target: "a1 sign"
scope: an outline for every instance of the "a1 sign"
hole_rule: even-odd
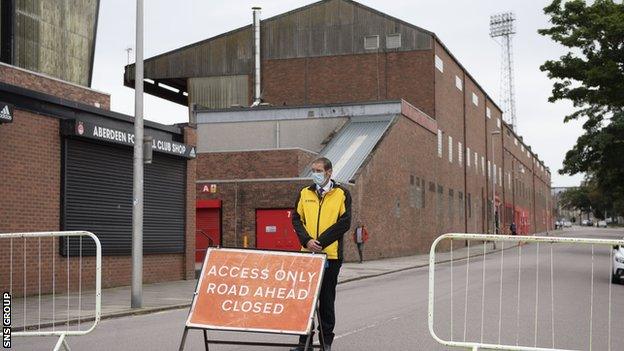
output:
[[[322,280],[326,257],[322,254],[311,254],[273,251],[209,248],[207,252],[195,297],[186,323],[187,327],[222,330],[248,331],[305,335],[310,331],[312,318]]]
[[[13,122],[14,106],[6,103],[4,103],[0,102],[0,123],[9,123]]]

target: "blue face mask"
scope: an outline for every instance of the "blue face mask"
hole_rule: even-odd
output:
[[[325,182],[325,173],[323,172],[312,172],[312,178],[315,184],[319,186],[322,186]]]

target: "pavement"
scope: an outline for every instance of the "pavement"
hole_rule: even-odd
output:
[[[95,301],[95,291],[82,291],[81,293],[65,294],[34,296],[27,297],[24,305],[24,299],[18,298],[13,299],[13,305],[14,317],[13,321],[14,331],[24,330],[24,324],[28,330],[59,326],[84,330],[94,321]],[[129,286],[102,289],[102,297],[101,318],[104,319],[153,313],[163,311],[190,307],[197,280],[193,279],[147,284],[143,284],[143,307],[134,309],[130,307],[131,290]],[[362,263],[350,262],[343,264],[338,280],[338,284],[343,284],[354,281],[375,277],[426,266],[429,264],[429,253],[409,256],[367,261]],[[483,255],[483,245],[477,245],[471,244],[469,253],[466,247],[453,250],[453,260],[465,259],[468,255],[472,256]],[[436,257],[436,263],[442,263],[451,261],[451,252],[437,252]],[[487,244],[486,253],[501,251],[493,248],[491,243]]]

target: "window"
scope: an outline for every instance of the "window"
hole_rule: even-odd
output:
[[[471,193],[468,193],[467,196],[467,202],[468,218],[471,218],[472,216],[472,206],[471,197]]]
[[[409,198],[410,207],[415,208],[423,208],[424,201],[423,200],[424,194],[425,180],[418,177],[411,175],[410,178],[410,200]]]
[[[401,209],[400,200],[401,199],[397,198],[395,204],[394,215],[396,218],[400,218],[401,214]]]
[[[499,118],[497,118],[497,128],[499,128],[500,130],[501,126],[501,119]]]
[[[478,168],[479,170],[478,163],[478,156],[477,152],[474,152],[474,161],[475,173],[478,174]]]
[[[460,220],[462,220],[463,222],[464,216],[464,201],[463,194],[462,192],[458,192],[458,211]]]
[[[494,163],[493,168],[493,181],[496,186],[497,183],[497,167]]]
[[[517,147],[518,143],[518,139],[516,137],[514,140],[514,143]]]
[[[458,142],[458,160],[459,166],[462,166],[463,162],[463,146],[461,142]]]
[[[466,156],[466,163],[467,167],[470,167],[471,163],[471,154],[470,149],[471,148],[467,147]]]
[[[491,119],[491,111],[489,107],[486,107],[486,115],[488,119]]]
[[[499,174],[498,172],[499,178],[499,185],[502,186],[503,186],[502,175],[502,169],[503,168],[499,167]]]
[[[508,175],[508,188],[511,188],[511,172],[507,173]]]
[[[416,207],[416,182],[414,178],[414,175],[410,175],[409,198],[409,203],[410,207]]]
[[[479,104],[479,100],[477,95],[473,92],[472,95],[472,103],[476,106],[480,105]]]
[[[524,152],[525,150],[524,145],[521,145],[521,152],[525,153]]]
[[[450,136],[448,136],[448,152],[449,162],[452,163],[453,161],[453,138]]]
[[[425,207],[425,186],[426,182],[424,179],[416,178],[415,200],[415,207],[421,209]]]
[[[443,146],[442,137],[442,132],[439,128],[437,136],[438,140],[437,139],[438,145],[438,157],[441,158],[443,150],[442,151]]]
[[[444,70],[444,65],[442,60],[439,56],[435,55],[435,67],[441,72],[445,71]]]
[[[527,149],[527,157],[530,158],[531,157],[530,150]]]
[[[437,199],[436,210],[438,219],[438,223],[440,223],[443,215],[443,188],[440,184],[437,187]]]
[[[386,48],[389,49],[396,49],[401,47],[401,35],[400,33],[396,33],[394,34],[388,34],[386,37]]]
[[[364,37],[364,49],[367,50],[375,50],[379,49],[379,36],[377,35],[370,35]]]
[[[429,191],[431,192],[435,192],[435,183],[431,182],[429,182]]]
[[[487,171],[488,179],[491,179],[491,163],[489,159],[487,162]]]
[[[461,91],[463,91],[463,83],[462,79],[458,76],[456,74],[455,79],[455,84],[457,89]]]

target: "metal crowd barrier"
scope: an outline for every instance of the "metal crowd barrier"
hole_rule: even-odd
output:
[[[580,245],[591,245],[591,263],[587,262],[587,267],[591,267],[591,274],[586,288],[587,300],[575,300],[573,305],[561,306],[572,311],[574,318],[556,321],[560,323],[573,321],[584,326],[573,331],[578,335],[587,333],[589,341],[573,351],[597,349],[604,350],[620,350],[622,345],[612,340],[620,334],[613,332],[612,311],[616,305],[612,304],[612,288],[611,279],[607,280],[606,267],[601,275],[595,273],[595,261],[601,259],[603,263],[607,256],[603,251],[596,252],[595,247],[608,246],[612,273],[613,267],[613,246],[624,245],[624,240],[530,236],[517,236],[450,233],[438,237],[431,246],[429,261],[428,319],[429,334],[440,344],[463,349],[480,350],[557,351],[572,351],[571,349],[557,348],[557,344],[570,343],[567,336],[554,337],[557,329],[568,332],[573,329],[569,325],[556,327],[555,304],[563,304],[555,296],[553,246],[560,244],[571,245],[564,248],[568,254],[571,246],[578,250]],[[443,306],[444,311],[450,307],[449,329],[443,330],[450,340],[445,340],[437,335],[434,328],[436,249],[443,240],[450,240],[450,293],[446,292],[443,298],[450,296],[450,301]],[[456,260],[467,266],[460,269],[460,274],[465,271],[465,285],[456,290],[453,287],[454,278],[453,255],[453,239],[466,243],[468,254]],[[468,318],[469,286],[472,282],[472,292],[482,290],[480,298],[480,336],[478,341],[467,340],[467,328],[477,329],[479,317]],[[512,316],[516,344],[501,342],[501,331],[503,323],[503,307],[515,309],[516,316]],[[453,332],[453,321],[458,314],[453,311],[453,302],[459,294],[463,310],[463,337],[455,338]],[[550,259],[550,264],[546,263],[546,267],[542,266],[542,270],[550,270],[544,276],[551,281],[541,289],[547,291],[548,299],[540,299],[540,245],[544,248],[545,244],[550,244],[542,254]],[[486,279],[486,256],[491,260],[500,257],[500,269],[497,269]],[[503,279],[512,289],[515,297],[510,305],[503,302]],[[486,280],[491,284],[501,274],[496,289],[487,290],[488,295],[496,294],[497,300],[486,303]],[[608,298],[605,290],[599,297],[595,286],[596,276],[602,277],[600,281],[609,283]],[[482,265],[483,271],[481,276],[475,279],[470,277],[470,262],[477,261],[477,268]],[[491,324],[498,316],[498,337],[492,336],[495,342],[484,342],[484,332],[495,334],[496,326]],[[526,257],[524,263],[529,265],[524,268],[522,258],[523,251],[536,250],[536,258],[530,261]],[[594,347],[597,331],[606,336],[606,346]],[[505,257],[507,263],[513,265],[512,279],[503,275]],[[530,284],[535,284],[535,289],[522,296],[521,289],[524,281]],[[548,312],[550,321],[538,326],[538,313],[543,315]],[[597,318],[597,307],[604,308],[606,302],[609,316],[602,315]],[[487,244],[497,242],[502,244],[498,251],[487,250]],[[522,345],[519,335],[522,331],[530,340],[531,345]],[[550,344],[543,347],[538,347],[538,334]],[[525,305],[534,303],[534,314],[532,308],[521,308],[521,302]],[[598,320],[603,325],[608,318],[607,325],[602,329],[596,326]],[[493,328],[484,327],[484,322],[488,319]],[[473,246],[473,252],[471,256],[471,241],[483,246]],[[525,318],[529,315],[528,321],[520,323],[522,313]],[[588,317],[581,313],[589,306]],[[531,278],[530,274],[535,274],[535,281]],[[514,339],[507,336],[507,341]]]
[[[2,262],[8,261],[8,266],[0,267],[3,281],[8,267],[8,291],[4,295],[5,313],[8,307],[12,328],[9,324],[9,342],[18,347],[12,337],[54,336],[58,338],[53,350],[69,349],[68,337],[87,335],[96,328],[101,316],[101,260],[102,254],[100,241],[93,233],[82,231],[56,232],[6,233],[0,235],[0,250],[3,254]],[[86,266],[95,268],[94,291],[83,289],[83,247],[87,256],[84,260]],[[92,303],[84,301],[83,296],[94,296],[93,314],[83,312],[83,305]],[[88,328],[84,330],[86,320],[94,320]],[[83,242],[84,237],[93,239],[93,243]],[[15,326],[17,320],[24,325]],[[1,285],[7,287],[6,280]],[[71,292],[74,286],[77,291]]]

